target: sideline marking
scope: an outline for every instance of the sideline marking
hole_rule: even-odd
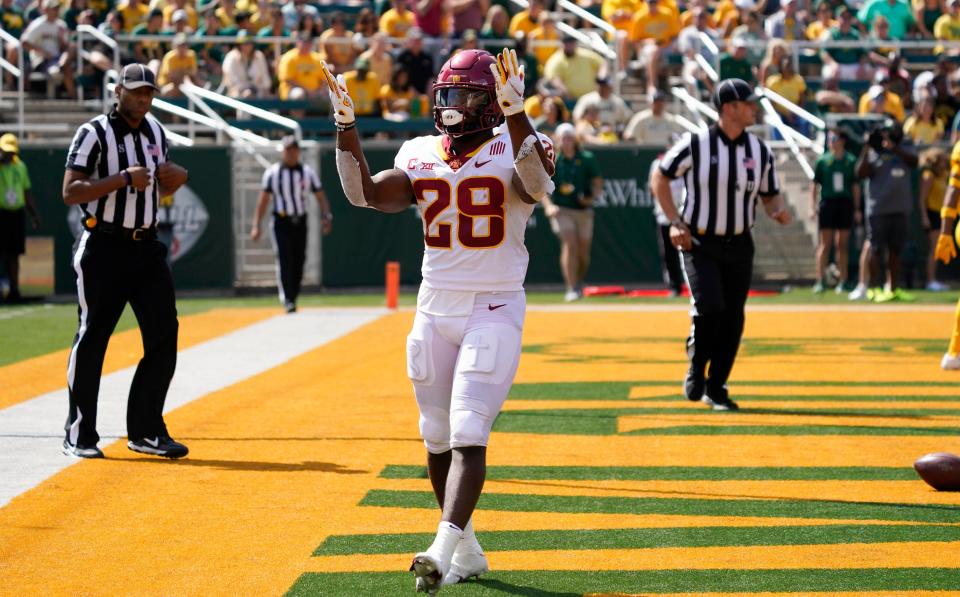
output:
[[[170,388],[165,406],[166,413],[213,392],[264,372],[306,352],[343,336],[387,313],[386,309],[307,309],[293,316],[279,315],[200,344],[178,353],[177,370]],[[66,417],[68,405],[68,391],[64,388],[0,410],[0,507],[79,460],[62,455],[60,450],[63,439],[62,423]],[[126,402],[135,367],[129,367],[101,378],[97,424],[101,439],[100,445],[103,449],[114,440],[126,437]],[[171,435],[178,436],[175,428]]]

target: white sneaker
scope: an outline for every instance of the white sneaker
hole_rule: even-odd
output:
[[[429,595],[436,595],[442,585],[443,574],[440,562],[433,556],[426,552],[422,552],[415,555],[410,570],[415,573],[415,581],[416,591],[426,593]]]
[[[931,291],[938,292],[945,291],[949,290],[949,286],[937,280],[930,280],[926,286],[926,290]]]
[[[463,552],[457,551],[454,554],[451,564],[450,570],[443,579],[443,585],[449,585],[456,584],[472,577],[478,577],[489,571],[489,565],[487,559],[482,551],[476,552]]]
[[[941,364],[941,368],[945,370],[960,370],[960,355],[952,355],[949,353],[945,353],[942,359]]]
[[[577,300],[581,298],[579,293],[575,290],[566,290],[566,292],[564,295],[564,302],[572,302]]]
[[[851,301],[861,301],[867,299],[867,287],[859,283],[856,288],[851,292],[849,293],[848,298]]]

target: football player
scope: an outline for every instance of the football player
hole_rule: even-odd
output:
[[[440,135],[419,137],[403,143],[391,168],[372,176],[361,149],[352,102],[341,75],[334,79],[324,65],[338,131],[336,161],[345,196],[354,205],[396,214],[415,204],[423,220],[425,248],[415,321],[407,340],[407,371],[413,385],[420,415],[419,428],[426,448],[429,477],[442,513],[435,540],[426,550],[415,555],[412,565],[418,591],[435,594],[441,587],[488,571],[487,561],[473,531],[471,517],[485,480],[486,450],[491,427],[506,398],[518,366],[525,309],[524,279],[529,261],[523,238],[527,221],[539,199],[553,191],[553,147],[548,137],[535,133],[523,109],[524,71],[512,49],[495,56],[483,50],[457,52],[441,69],[434,87],[434,120]],[[507,131],[493,131],[505,121]]]
[[[960,141],[952,149],[949,183],[941,210],[941,228],[934,253],[936,258],[946,264],[957,257],[955,243],[960,246],[960,226],[955,226],[957,218],[960,195]],[[941,367],[945,370],[960,370],[960,301],[958,301],[955,316],[954,328],[948,348],[941,361]]]

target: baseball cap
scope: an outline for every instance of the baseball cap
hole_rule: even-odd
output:
[[[294,135],[285,135],[281,140],[281,145],[283,149],[287,149],[293,147],[299,147],[299,143],[297,139]]]
[[[153,71],[144,65],[140,64],[130,64],[123,68],[120,78],[119,84],[124,88],[130,90],[149,86],[155,90],[159,91]]]
[[[759,97],[751,86],[741,79],[733,78],[729,79],[725,79],[718,84],[715,90],[713,99],[714,105],[718,108],[725,104],[739,101],[750,102],[757,101]]]
[[[61,5],[59,0],[44,0],[42,7],[44,10],[49,9],[60,9]]]
[[[15,135],[10,132],[0,136],[0,151],[16,154],[19,153],[18,141]]]
[[[355,61],[354,68],[358,70],[370,70],[370,62],[368,58],[364,57],[358,57]]]
[[[731,40],[731,44],[734,49],[739,48],[746,48],[748,44],[746,39],[741,36],[736,36]]]
[[[424,35],[422,29],[418,27],[412,27],[407,30],[406,37],[409,39],[422,39]]]
[[[562,43],[573,43],[577,42],[577,39],[573,35],[569,33],[565,33],[562,37]]]
[[[563,138],[565,136],[576,136],[575,128],[572,124],[568,123],[560,123],[555,130],[555,135],[557,139]]]
[[[753,10],[757,4],[752,0],[734,0],[734,4],[736,8],[746,10]]]
[[[178,9],[173,12],[171,18],[171,22],[175,23],[181,21],[181,20],[185,21],[189,19],[187,12],[183,9]]]

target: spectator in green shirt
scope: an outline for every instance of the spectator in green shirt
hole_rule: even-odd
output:
[[[872,30],[877,16],[882,15],[889,24],[889,34],[892,39],[899,40],[905,39],[908,33],[915,27],[916,21],[910,5],[903,0],[868,0],[861,8],[857,16],[861,23],[868,24]]]
[[[7,302],[16,303],[21,300],[19,285],[19,256],[25,253],[25,208],[29,213],[34,231],[39,227],[40,221],[30,191],[31,185],[27,168],[18,156],[18,140],[11,132],[0,136],[0,258],[6,269],[9,280],[9,293],[6,298]]]
[[[860,184],[855,172],[856,158],[852,153],[846,151],[847,137],[843,131],[836,129],[830,131],[828,137],[829,150],[818,158],[814,167],[814,176],[810,201],[810,217],[818,222],[819,238],[816,254],[816,267],[817,281],[813,289],[814,293],[822,293],[825,289],[825,273],[831,249],[836,247],[836,260],[840,273],[840,282],[837,286],[837,293],[845,293],[851,290],[848,280],[848,243],[850,230],[855,222],[859,224],[861,216],[860,205]]]
[[[551,228],[561,242],[560,265],[566,288],[564,299],[569,302],[579,299],[582,295],[581,286],[589,265],[593,233],[593,203],[602,191],[602,180],[598,164],[593,154],[579,147],[574,127],[567,122],[557,127],[556,137],[559,150],[556,155],[555,172],[553,177],[556,189],[551,198],[543,198],[544,212],[550,222]]]
[[[821,52],[821,58],[824,64],[822,73],[824,79],[856,80],[866,78],[865,62],[867,55],[862,47],[848,47],[844,48],[828,48]],[[835,27],[831,28],[827,37],[828,41],[850,41],[859,42],[861,38],[859,31],[853,26],[854,16],[850,8],[845,5],[838,9],[839,24]]]
[[[756,84],[756,76],[753,66],[747,57],[747,50],[745,40],[741,37],[736,37],[731,42],[731,52],[722,54],[719,61],[719,80],[723,80],[733,78],[741,79],[752,85]]]

